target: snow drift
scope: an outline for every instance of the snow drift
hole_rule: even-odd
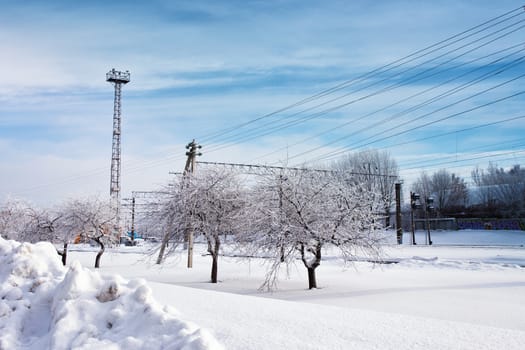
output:
[[[223,349],[211,334],[191,323],[181,320],[173,308],[163,308],[152,298],[151,290],[143,280],[138,279],[129,281],[117,276],[103,276],[97,272],[89,271],[76,262],[68,269],[62,266],[53,245],[44,242],[33,244],[5,240],[0,237],[0,335],[0,349],[95,349],[162,349]]]

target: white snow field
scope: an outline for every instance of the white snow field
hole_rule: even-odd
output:
[[[417,245],[387,245],[384,265],[360,260],[346,267],[335,251],[326,250],[317,274],[319,289],[308,291],[306,270],[300,262],[283,273],[278,290],[272,292],[258,291],[265,274],[264,259],[254,258],[249,260],[221,255],[219,262],[219,284],[208,283],[212,259],[205,254],[205,245],[196,244],[193,269],[186,269],[186,251],[180,251],[159,267],[147,253],[152,246],[111,248],[103,255],[100,269],[93,273],[96,247],[74,246],[69,256],[69,272],[61,267],[56,252],[47,244],[31,245],[0,241],[1,266],[0,349],[101,349],[168,348],[252,349],[524,349],[525,338],[525,231],[452,231],[432,233],[433,246],[426,246],[423,232],[418,232]],[[30,258],[26,255],[28,250],[38,253]],[[491,246],[473,246],[488,242]],[[409,234],[403,240],[409,243]]]

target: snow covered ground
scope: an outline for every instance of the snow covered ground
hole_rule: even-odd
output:
[[[92,273],[96,248],[76,246],[70,254],[69,261],[75,278],[79,304],[89,301],[91,306],[100,305],[88,313],[88,318],[83,322],[80,306],[62,311],[69,315],[68,329],[95,327],[92,334],[101,334],[98,340],[83,344],[84,348],[96,348],[97,342],[110,342],[116,348],[128,348],[135,341],[150,345],[148,339],[177,334],[193,334],[181,342],[189,348],[218,348],[215,338],[227,349],[523,349],[525,337],[525,231],[453,231],[449,232],[431,232],[434,245],[426,247],[423,232],[418,233],[417,245],[390,245],[385,249],[389,265],[360,261],[346,267],[336,253],[328,250],[318,271],[318,290],[308,290],[305,268],[299,263],[284,273],[278,290],[273,292],[259,291],[265,271],[262,259],[243,260],[224,256],[219,261],[219,284],[208,284],[211,258],[205,255],[205,246],[196,244],[193,269],[185,268],[185,251],[171,258],[162,266],[156,266],[146,253],[151,246],[112,248],[102,256],[100,275]],[[49,340],[52,335],[45,335],[44,329],[54,322],[56,316],[43,317],[50,311],[36,309],[36,316],[29,316],[31,327],[14,328],[14,316],[0,313],[0,340],[8,339],[2,334],[9,330],[14,348],[33,349],[41,348],[30,336]],[[109,303],[94,302],[101,291],[108,290],[115,282],[124,297],[118,312]],[[155,317],[145,318],[134,303],[155,305]],[[107,329],[107,323],[115,312],[120,316],[118,325]],[[48,270],[59,270],[58,257],[53,257]],[[153,293],[145,301],[132,295],[142,295],[149,287]],[[5,270],[1,268],[2,294],[6,291]],[[32,296],[21,287],[21,304]],[[39,300],[48,300],[50,296],[46,286],[44,295]],[[176,332],[168,333],[169,327],[175,327]],[[72,292],[57,292],[55,297]],[[174,321],[169,325],[159,319]],[[43,262],[37,265],[46,272]],[[405,234],[404,241],[409,243],[409,236]],[[486,247],[472,246],[488,243]],[[59,311],[52,309],[52,316]]]

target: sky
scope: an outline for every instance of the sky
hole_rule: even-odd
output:
[[[156,189],[170,181],[170,172],[182,171],[185,161],[185,145],[193,139],[202,145],[202,161],[294,166],[307,165],[321,167],[350,153],[366,149],[387,150],[399,165],[402,178],[408,185],[422,170],[430,173],[445,168],[468,179],[474,167],[486,168],[491,161],[501,167],[524,163],[524,144],[523,39],[525,12],[520,1],[287,1],[23,1],[0,1],[0,201],[21,197],[42,205],[52,205],[72,196],[109,195],[114,89],[104,76],[111,68],[131,73],[131,82],[122,88],[122,198],[136,191]],[[454,36],[508,12],[507,16],[459,36]]]

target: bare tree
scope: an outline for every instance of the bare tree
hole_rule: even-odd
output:
[[[505,216],[521,216],[525,211],[525,171],[518,164],[509,169],[498,168],[496,164],[490,163],[486,171],[476,168],[472,173],[472,179],[476,186],[477,202],[489,212]]]
[[[63,243],[63,248],[61,251],[57,249],[57,253],[62,257],[62,263],[66,265],[68,243],[70,239],[69,231],[66,233],[68,222],[64,218],[62,209],[50,208],[39,208],[22,201],[9,201],[0,211],[0,232],[4,232],[3,235],[22,241],[30,242],[47,241],[54,243]]]
[[[204,238],[207,245],[207,250],[212,258],[211,275],[211,283],[218,283],[218,259],[222,243],[222,238],[227,235],[232,235],[238,233],[240,221],[239,217],[243,204],[241,184],[233,173],[228,171],[215,169],[207,169],[194,174],[189,173],[171,186],[171,194],[159,209],[157,215],[162,223],[164,234],[157,261],[158,265],[162,262],[164,257],[170,255],[175,251],[175,247],[186,239],[190,230]],[[168,248],[168,242],[174,243]]]
[[[476,187],[475,196],[476,194],[475,203],[482,207],[489,208],[494,207],[496,202],[496,194],[494,182],[494,177],[489,175],[495,171],[492,164],[489,167],[489,174],[485,173],[481,168],[477,167],[472,171],[471,176]]]
[[[29,220],[25,235],[21,240],[30,242],[47,241],[54,243],[57,241],[57,233],[60,223],[61,214],[53,209],[32,207],[26,207],[26,214]]]
[[[425,172],[423,171],[420,175],[412,185],[412,192],[416,193],[420,195],[422,199],[430,197],[432,194],[432,180],[430,176]]]
[[[170,195],[161,200],[157,210],[152,212],[147,222],[152,223],[154,228],[160,232],[162,239],[157,258],[156,263],[161,264],[166,256],[174,253],[178,243],[184,242],[186,233],[190,225],[190,218],[188,214],[188,205],[185,200],[189,197],[183,195],[183,191],[182,182],[175,181],[171,187]],[[170,241],[172,244],[168,245]]]
[[[109,202],[96,198],[91,199],[80,199],[72,200],[65,204],[63,210],[63,214],[64,230],[70,233],[77,232],[83,239],[96,241],[100,248],[95,259],[95,268],[100,268],[100,259],[104,252],[106,243],[117,241],[115,236],[111,235],[115,218],[115,213],[112,209]]]
[[[55,244],[60,243],[64,245],[62,250],[57,249],[57,253],[62,257],[62,263],[66,265],[68,244],[70,239],[70,232],[68,232],[68,222],[64,216],[62,209],[50,208],[40,208],[29,204],[29,203],[17,200],[7,202],[0,210],[0,233],[5,236],[22,241],[30,242],[47,241]]]
[[[353,153],[346,156],[334,164],[334,168],[338,170],[349,172],[354,174],[353,176],[358,182],[366,184],[369,191],[379,193],[383,201],[382,209],[385,214],[386,220],[386,227],[390,227],[390,217],[395,201],[395,184],[399,176],[399,169],[396,161],[391,156],[388,151],[368,150]]]
[[[28,235],[30,223],[30,218],[28,215],[28,208],[30,208],[30,204],[24,201],[17,199],[12,199],[5,202],[0,209],[0,235],[7,239],[23,240]]]
[[[186,213],[190,227],[194,232],[202,234],[206,240],[208,253],[212,256],[211,283],[217,283],[218,271],[218,259],[221,246],[221,241],[223,236],[237,234],[240,230],[241,223],[240,216],[244,204],[243,200],[241,184],[233,173],[228,171],[213,169],[202,171],[190,177],[182,190],[186,205]]]
[[[358,250],[377,257],[380,251],[380,242],[383,237],[380,233],[380,225],[377,214],[378,204],[375,194],[368,191],[366,184],[360,184],[332,174],[312,172],[299,172],[282,174],[268,178],[254,190],[246,218],[247,228],[243,241],[255,252],[272,257],[267,276],[262,288],[272,289],[276,286],[278,273],[282,261],[289,265],[299,258],[307,269],[309,289],[317,288],[316,269],[321,264],[323,247],[329,245],[339,248],[345,261],[351,261]]]
[[[435,206],[439,213],[450,213],[459,208],[463,208],[466,206],[468,198],[468,190],[464,180],[453,173],[448,172],[446,169],[441,169],[432,175],[431,180],[431,188],[430,190],[434,199]]]

